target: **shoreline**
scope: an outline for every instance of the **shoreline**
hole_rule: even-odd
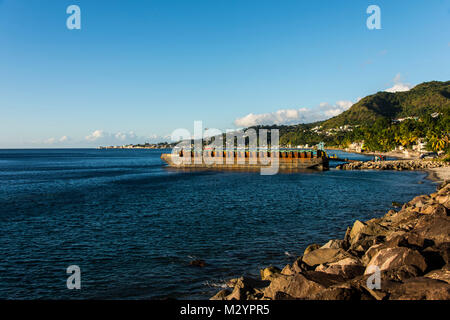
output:
[[[448,163],[432,160],[419,160],[421,159],[411,160],[402,159],[400,160],[368,161],[359,161],[348,163],[338,164],[335,169],[342,170],[383,170],[406,171],[422,171],[426,173],[429,180],[442,183],[446,181],[450,180],[450,164]]]
[[[428,179],[434,182],[443,183],[447,181],[450,181],[450,168],[448,167],[443,167],[445,168],[440,168],[428,169],[424,171],[428,173],[427,178]]]
[[[347,150],[344,148],[333,147],[325,148],[327,150],[335,150],[345,152],[358,154],[363,155],[372,156],[377,155],[381,155],[398,159],[409,160],[414,160],[418,159],[419,155],[417,154],[412,155],[412,156],[408,154],[408,156],[406,155],[402,152],[391,151],[387,152],[373,152],[369,151],[363,152],[351,150]]]
[[[352,226],[348,227],[343,239],[332,239],[324,245],[310,244],[295,262],[287,265],[281,270],[275,267],[270,266],[261,270],[261,279],[242,277],[227,281],[228,289],[220,290],[211,300],[276,300],[283,299],[322,300],[423,300],[450,300],[450,182],[446,178],[449,173],[449,168],[444,166],[445,175],[437,170],[426,169],[433,181],[445,180],[433,194],[417,196],[403,205],[399,211],[389,210],[384,216],[363,222],[356,220]],[[369,285],[369,279],[373,279],[375,269],[379,267],[380,288],[374,288]]]
[[[422,170],[418,170],[427,173],[426,179],[428,179],[434,182],[443,183],[446,181],[450,181],[450,167],[447,167],[447,172],[442,168],[430,168]],[[328,150],[334,150],[351,153],[370,156],[371,155],[382,155],[395,158],[399,160],[411,160],[420,161],[417,156],[416,158],[406,157],[404,153],[394,152],[383,152],[379,153],[371,152],[362,152],[346,150],[342,148],[335,147],[325,148]]]

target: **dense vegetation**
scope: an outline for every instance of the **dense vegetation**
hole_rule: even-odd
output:
[[[364,149],[371,151],[389,151],[394,149],[398,146],[402,146],[405,148],[410,148],[421,140],[427,143],[426,148],[433,151],[449,151],[450,115],[448,108],[445,112],[433,119],[429,114],[421,117],[417,120],[413,119],[409,119],[399,123],[392,123],[388,118],[379,118],[371,125],[366,125],[355,128],[351,131],[338,133],[330,139],[326,139],[329,145],[333,145],[341,147],[347,147],[353,142],[360,141],[364,141]]]
[[[450,132],[450,81],[444,82],[434,82],[423,83],[408,91],[395,93],[381,92],[364,98],[343,113],[326,121],[307,124],[302,124],[291,126],[273,126],[264,128],[278,128],[280,132],[280,142],[282,146],[314,145],[323,140],[327,146],[347,147],[354,142],[364,141],[364,149],[371,151],[388,151],[400,146],[407,148],[421,141],[425,141],[428,150],[449,152],[450,146],[449,142]],[[402,121],[393,121],[395,119],[412,117]],[[348,124],[350,128],[341,128]]]
[[[323,141],[327,147],[340,147],[345,148],[354,143],[363,143],[363,150],[387,152],[401,146],[408,150],[415,144],[424,143],[429,151],[443,151],[450,155],[450,81],[444,82],[433,81],[421,84],[406,92],[391,93],[387,92],[379,92],[362,99],[348,110],[337,116],[325,121],[305,124],[277,126],[278,125],[249,127],[259,133],[259,129],[279,129],[280,143],[281,147],[313,146]],[[204,144],[209,144],[215,137],[203,141]],[[224,146],[226,146],[226,134],[222,135]],[[268,131],[268,141],[272,140]],[[247,136],[245,142],[246,146],[249,140]]]
[[[408,91],[395,93],[381,92],[365,97],[355,104],[348,110],[335,117],[325,121],[322,125],[326,128],[333,128],[345,125],[367,125],[380,118],[392,119],[413,116],[420,116],[443,110],[450,107],[450,81],[445,82],[433,81],[420,84]]]

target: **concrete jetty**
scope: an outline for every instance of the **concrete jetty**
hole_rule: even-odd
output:
[[[282,150],[273,152],[253,151],[222,151],[218,152],[205,150],[201,152],[187,151],[181,151],[174,153],[161,155],[161,159],[167,163],[170,167],[179,168],[214,169],[221,170],[248,170],[274,166],[278,163],[279,170],[313,169],[318,170],[329,170],[328,158],[325,152],[321,150]]]

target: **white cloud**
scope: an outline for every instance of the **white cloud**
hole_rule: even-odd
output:
[[[141,143],[145,142],[145,137],[138,137],[133,131],[125,132],[120,132],[112,133],[106,132],[102,130],[96,130],[92,132],[92,133],[85,137],[85,140],[89,142],[99,144],[99,143],[106,144],[117,145],[115,144],[123,145],[121,144]]]
[[[114,135],[115,138],[120,141],[125,141],[129,139],[135,139],[137,138],[136,134],[132,131],[131,131],[127,133],[119,132],[115,134]]]
[[[394,78],[393,80],[394,84],[392,87],[385,90],[387,92],[392,92],[390,93],[398,92],[402,92],[410,90],[413,86],[407,83],[403,83],[401,80],[401,75],[399,72]]]
[[[251,113],[241,118],[236,119],[234,123],[239,127],[246,127],[260,125],[285,125],[303,123],[307,123],[326,119],[338,115],[352,106],[354,102],[341,100],[332,105],[328,103],[321,103],[318,107],[311,109],[307,108],[291,109],[281,109],[271,113],[255,114]]]
[[[256,125],[271,124],[287,124],[300,121],[302,120],[303,116],[308,110],[305,108],[298,109],[283,109],[270,113],[259,114],[255,114],[251,113],[241,118],[236,119],[235,122],[236,126],[245,127]]]
[[[54,144],[57,140],[54,138],[50,138],[46,140],[43,142],[46,144]]]
[[[155,134],[147,136],[139,136],[133,131],[123,132],[121,131],[113,133],[110,133],[103,130],[96,130],[92,132],[92,133],[85,137],[85,141],[91,144],[100,145],[118,145],[135,144],[148,142],[151,143],[155,143],[165,141],[167,141],[166,137],[160,136]]]
[[[319,111],[321,112],[328,118],[334,117],[347,110],[353,105],[353,102],[349,101],[341,100],[342,101],[337,101],[335,105],[332,105],[328,103],[321,103],[319,106]]]
[[[44,144],[51,144],[49,145],[56,144],[61,144],[69,141],[71,139],[67,136],[63,136],[59,139],[52,137],[43,141]]]
[[[52,137],[47,139],[42,139],[30,141],[26,141],[25,144],[33,147],[40,146],[60,148],[61,147],[95,147],[99,146],[122,145],[144,143],[146,142],[151,143],[156,143],[170,141],[170,136],[162,136],[154,134],[147,136],[138,136],[134,131],[124,132],[120,132],[110,133],[103,130],[94,130],[88,136],[77,138],[72,138],[66,135],[64,135],[59,138]]]
[[[89,141],[96,141],[105,137],[105,132],[102,130],[95,130],[95,131],[90,134],[91,135],[86,136],[86,138],[85,139]]]
[[[410,90],[412,87],[411,85],[407,84],[397,83],[399,84],[396,84],[392,87],[385,90],[387,92],[392,92],[390,93],[398,92],[402,92]]]

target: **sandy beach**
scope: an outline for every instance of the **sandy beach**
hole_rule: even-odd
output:
[[[429,174],[428,178],[434,181],[438,182],[442,182],[449,181],[450,179],[450,167],[444,167],[440,168],[436,168],[428,169],[427,171]]]
[[[407,154],[398,151],[382,152],[360,152],[348,150],[341,148],[326,148],[329,150],[337,150],[365,155],[382,155],[388,157],[392,157],[403,160],[419,160],[419,154],[415,152],[410,152]],[[426,169],[426,171],[429,174],[427,178],[436,182],[442,183],[446,181],[450,180],[450,168],[448,165],[447,167],[431,168]]]
[[[406,160],[414,160],[419,158],[420,154],[420,153],[414,151],[410,151],[406,153],[400,151],[378,152],[369,152],[371,151],[360,152],[345,148],[330,147],[325,148],[328,150],[336,150],[353,153],[370,156],[373,155],[382,155],[387,157],[391,157]]]

